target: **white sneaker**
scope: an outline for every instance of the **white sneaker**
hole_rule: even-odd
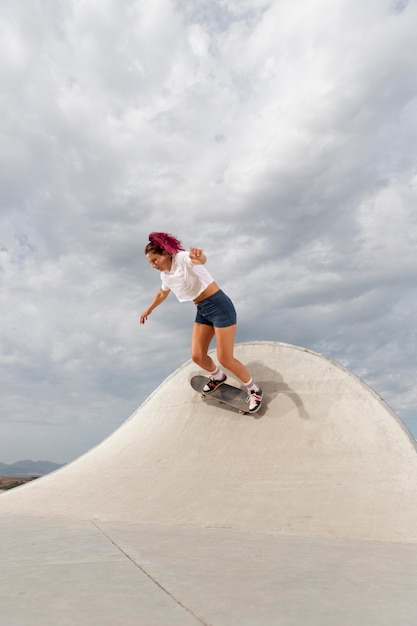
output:
[[[209,379],[208,383],[205,384],[202,391],[207,394],[212,392],[216,390],[219,386],[225,382],[227,378],[227,376],[225,373],[223,378],[219,380],[217,380],[212,377]]]
[[[249,394],[247,400],[249,404],[249,412],[253,413],[259,410],[260,406],[261,406],[263,397],[263,393],[261,389],[257,390],[252,390]]]

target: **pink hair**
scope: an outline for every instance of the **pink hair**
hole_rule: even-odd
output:
[[[176,254],[181,250],[184,250],[180,241],[175,237],[167,233],[159,232],[153,232],[149,234],[149,242],[145,249],[145,254],[149,252],[153,252],[161,254],[163,251],[167,252],[170,256],[174,256]]]

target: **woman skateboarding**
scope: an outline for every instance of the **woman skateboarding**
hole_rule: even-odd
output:
[[[202,249],[195,248],[185,251],[180,241],[168,233],[154,232],[149,235],[149,241],[145,248],[145,255],[152,268],[157,269],[160,273],[162,283],[161,288],[155,295],[150,305],[140,316],[140,323],[144,324],[151,312],[164,301],[172,290],[180,302],[193,301],[196,305],[197,311],[192,333],[191,357],[194,362],[209,373],[210,377],[203,390],[206,394],[212,392],[220,385],[225,382],[227,377],[224,371],[217,366],[208,354],[209,346],[214,336],[216,338],[217,356],[220,365],[234,374],[246,386],[248,393],[249,412],[256,412],[262,404],[262,391],[254,381],[246,368],[233,354],[236,328],[236,312],[232,301],[219,287],[205,267],[206,257]]]

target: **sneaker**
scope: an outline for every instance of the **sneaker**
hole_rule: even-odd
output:
[[[259,410],[260,407],[262,403],[263,393],[261,389],[257,390],[259,391],[253,390],[251,391],[248,396],[247,401],[249,404],[249,412],[253,413]]]
[[[207,393],[211,393],[216,390],[219,386],[225,382],[227,378],[228,377],[225,373],[223,378],[219,380],[217,380],[212,377],[209,379],[208,383],[205,384],[202,391],[207,394]]]

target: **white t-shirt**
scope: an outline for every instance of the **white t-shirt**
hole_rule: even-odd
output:
[[[180,251],[172,257],[172,263],[170,271],[161,271],[162,290],[166,291],[172,290],[180,302],[191,301],[198,297],[204,290],[207,286],[213,282],[213,278],[204,266],[198,264],[194,266],[187,251]]]

